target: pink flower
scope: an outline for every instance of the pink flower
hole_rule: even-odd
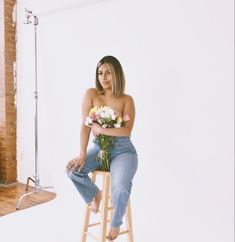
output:
[[[92,120],[92,121],[96,121],[97,119],[96,118],[96,114],[95,113],[91,113],[90,116]]]
[[[118,112],[114,111],[115,118],[118,118],[119,115]]]
[[[123,118],[124,121],[129,121],[130,119],[129,115],[127,114],[125,114]]]
[[[100,118],[100,114],[95,114],[96,118],[96,120],[99,120]]]

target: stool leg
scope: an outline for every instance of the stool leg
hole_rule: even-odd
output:
[[[128,242],[134,242],[133,233],[132,219],[131,210],[131,206],[130,199],[129,199],[126,211],[126,223],[127,229],[129,232],[127,234],[128,238]]]
[[[101,217],[101,221],[100,234],[100,238],[99,242],[105,242],[106,240],[107,224],[108,206],[109,187],[110,185],[110,177],[108,175],[104,175],[103,178],[103,183],[102,196],[102,200]]]
[[[81,242],[86,242],[88,228],[90,217],[90,209],[89,205],[86,205],[85,214],[84,222],[82,230]],[[92,176],[92,181],[95,182],[96,178],[96,174],[93,173]]]
[[[113,208],[111,192],[111,175],[110,177],[110,182],[109,193],[108,197],[109,195],[108,203],[108,207]],[[108,216],[108,220],[110,220],[110,224],[111,223],[113,216],[114,211],[112,208],[109,212]]]

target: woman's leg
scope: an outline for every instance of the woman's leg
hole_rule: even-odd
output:
[[[138,161],[136,153],[130,152],[126,152],[128,153],[123,153],[118,155],[114,158],[113,159],[111,163],[111,168],[110,168],[112,180],[112,186],[111,190],[112,194],[112,199],[114,210],[111,226],[112,228],[119,227],[122,223],[122,219],[125,213],[127,204],[130,196],[132,184],[132,180],[136,172],[138,164]]]
[[[93,171],[99,167],[99,163],[96,160],[96,158],[98,151],[96,148],[91,148],[93,149],[88,150],[86,158],[85,164],[80,171],[68,171],[68,175],[74,184],[76,188],[85,201],[87,203],[91,203],[94,197],[96,197],[99,192],[100,192],[97,186],[93,183],[88,175],[89,173]]]

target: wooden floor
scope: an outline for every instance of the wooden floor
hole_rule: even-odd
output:
[[[31,191],[35,191],[33,187],[29,187],[28,191],[26,193],[25,188],[25,184],[20,183],[16,183],[16,184],[9,186],[0,186],[0,216],[2,216],[10,213],[17,212],[16,208],[19,198],[24,194]],[[51,192],[42,190],[38,192],[29,196],[25,197],[22,201],[19,210],[25,209],[43,203],[47,202],[55,198],[56,197],[56,193]]]

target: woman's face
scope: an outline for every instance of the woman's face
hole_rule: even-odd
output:
[[[110,72],[110,70],[107,64],[102,64],[98,69],[98,79],[100,83],[104,90],[105,89],[111,89],[112,87],[112,76]]]

